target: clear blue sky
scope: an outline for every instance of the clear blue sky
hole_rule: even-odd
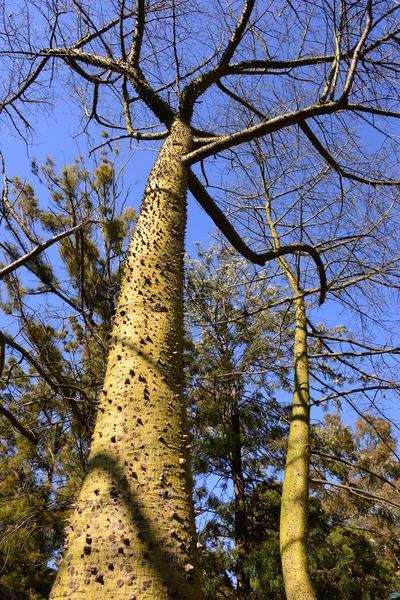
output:
[[[31,172],[31,162],[34,157],[38,165],[42,164],[49,155],[56,161],[57,171],[65,164],[71,164],[74,157],[80,154],[84,156],[88,153],[87,137],[83,135],[76,135],[81,130],[76,116],[69,112],[68,105],[63,103],[46,118],[42,115],[34,122],[35,132],[28,145],[11,131],[1,130],[2,147],[8,178],[17,175],[30,181],[35,185],[35,178]],[[137,148],[125,170],[124,179],[126,184],[135,183],[132,189],[131,204],[135,209],[139,209],[145,184],[150,170],[156,156],[156,150],[160,144],[153,144],[153,151],[148,143],[142,143],[138,146],[135,141],[132,147]],[[206,246],[210,240],[209,232],[214,231],[214,224],[189,194],[188,203],[189,210],[188,219],[186,249],[189,254],[195,254],[194,242],[199,241]],[[338,304],[328,297],[326,304],[313,314],[313,323],[324,322],[329,328],[342,324],[351,327],[348,316]],[[388,394],[389,398],[381,403],[396,420],[399,418],[399,411]],[[122,140],[119,144],[122,162],[130,155],[128,144]],[[42,186],[39,196],[42,203],[46,202],[45,191]],[[313,417],[317,419],[321,418],[321,411],[313,409]],[[98,140],[93,142],[93,147],[100,143],[100,129],[97,130]],[[4,317],[0,312],[0,326],[4,325]],[[349,423],[351,417],[344,418]]]
[[[67,113],[68,107],[62,105],[46,118],[42,116],[38,118],[37,122],[31,121],[36,131],[27,144],[13,132],[4,128],[1,134],[1,148],[6,164],[7,177],[19,176],[28,180],[35,186],[35,178],[31,172],[31,162],[34,157],[39,166],[44,163],[46,157],[50,156],[56,161],[57,171],[64,165],[72,163],[74,158],[79,155],[87,156],[88,151],[87,136],[78,134],[82,129],[73,115]],[[144,188],[150,170],[156,156],[156,151],[162,142],[152,143],[153,151],[150,144],[145,142],[133,143],[134,152],[129,151],[129,145],[125,139],[117,143],[121,151],[121,163],[130,156],[133,156],[124,172],[124,180],[126,184],[135,183],[132,189],[132,206],[138,211],[141,201]],[[188,220],[186,246],[187,253],[195,252],[194,241],[201,241],[205,246],[209,240],[208,233],[214,231],[214,224],[189,194],[188,199]],[[93,148],[103,141],[98,135],[98,140],[93,142]],[[40,198],[42,203],[46,201],[42,190]],[[100,127],[96,132],[100,135]]]

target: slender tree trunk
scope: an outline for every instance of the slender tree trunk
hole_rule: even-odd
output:
[[[196,548],[186,413],[182,393],[183,262],[186,215],[186,173],[180,157],[191,149],[191,134],[188,126],[177,120],[162,148],[150,175],[125,267],[114,325],[109,359],[89,461],[88,471],[70,525],[64,558],[51,594],[51,599],[90,600],[155,600],[197,600],[200,596],[199,577],[196,559]]]
[[[316,596],[310,579],[307,548],[309,504],[310,425],[309,379],[305,303],[304,297],[300,295],[295,301],[296,319],[294,349],[295,358],[294,371],[294,385],[292,417],[289,433],[287,456],[282,496],[280,528],[280,541],[282,566],[287,600],[316,600]]]
[[[308,353],[305,303],[297,277],[283,256],[278,260],[291,287],[295,300],[294,369],[294,383],[292,413],[281,502],[280,531],[280,549],[284,581],[287,600],[317,600],[310,577],[308,557],[309,480],[310,452],[310,409]],[[266,202],[266,215],[275,247],[280,248],[280,240],[272,213],[270,197],[263,167],[260,162],[260,172],[263,184]]]
[[[241,453],[235,448],[233,451],[232,461],[234,490],[234,539],[237,556],[235,567],[235,572],[237,583],[237,596],[238,600],[247,600],[251,592],[250,581],[244,569],[244,563],[249,551],[249,540],[247,522],[247,514],[245,504],[245,492]]]
[[[232,447],[232,475],[234,486],[234,540],[237,556],[235,568],[235,572],[237,583],[237,596],[238,600],[247,600],[251,592],[250,581],[244,569],[244,563],[249,551],[249,539],[245,498],[245,484],[243,472],[242,457],[241,431],[240,424],[240,414],[238,405],[235,385],[231,384],[232,410],[231,424],[234,436],[234,441]]]

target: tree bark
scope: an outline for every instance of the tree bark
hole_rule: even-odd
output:
[[[114,324],[108,365],[89,460],[89,467],[75,511],[71,519],[64,556],[50,599],[95,600],[99,598],[133,600],[197,600],[201,596],[196,556],[196,547],[186,412],[182,391],[183,271],[187,176],[181,157],[191,149],[191,133],[188,125],[176,120],[149,176],[139,217],[126,261]]]
[[[235,384],[231,382],[231,424],[234,437],[233,440],[231,456],[232,477],[234,485],[234,541],[237,555],[235,567],[237,600],[247,600],[251,592],[250,580],[244,569],[244,563],[249,551],[249,539],[247,519],[247,513],[245,501],[245,484],[243,471],[242,456],[241,430],[240,423],[240,413],[238,404]]]
[[[282,566],[287,600],[316,600],[316,596],[310,579],[307,548],[309,500],[310,427],[309,374],[307,347],[306,317],[304,297],[300,296],[295,301],[296,320],[294,346],[294,385],[292,417],[289,434],[285,473],[282,494],[280,526],[280,541]]]

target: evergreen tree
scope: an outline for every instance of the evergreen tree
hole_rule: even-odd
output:
[[[1,507],[0,560],[2,565],[1,596],[8,600],[39,599],[48,597],[63,543],[65,526],[87,467],[88,448],[104,374],[110,329],[120,277],[119,268],[126,252],[126,240],[135,222],[135,211],[122,207],[119,199],[121,187],[115,173],[114,162],[103,152],[92,173],[86,169],[81,158],[58,173],[51,158],[40,168],[33,163],[36,186],[50,196],[52,203],[44,208],[32,185],[15,177],[12,182],[12,196],[5,198],[3,220],[6,224],[6,235],[2,247],[6,264],[27,252],[30,244],[38,244],[47,232],[58,234],[85,218],[90,209],[91,220],[80,231],[63,239],[58,246],[58,257],[54,247],[5,277],[1,306],[4,321],[8,321],[8,329],[2,330],[7,348],[1,383],[1,437],[2,453],[0,485]]]
[[[249,599],[251,592],[251,580],[248,566],[251,540],[249,532],[251,515],[249,511],[250,497],[257,481],[264,480],[268,471],[275,472],[281,454],[279,444],[286,428],[281,420],[284,410],[277,400],[278,388],[285,383],[287,372],[287,346],[291,344],[287,327],[291,314],[285,310],[268,311],[262,308],[279,299],[279,290],[272,286],[267,273],[250,268],[245,261],[223,246],[212,245],[208,250],[198,247],[198,259],[189,261],[187,272],[187,310],[190,339],[187,351],[189,387],[188,398],[193,439],[193,469],[198,482],[197,494],[203,515],[215,515],[212,519],[207,518],[202,536],[214,546],[220,544],[224,552],[223,569],[217,569],[212,577],[215,581],[219,571],[225,585],[229,585],[229,573],[233,572],[236,582],[236,597],[241,600]],[[207,598],[216,593],[214,584],[207,580],[205,586]],[[210,576],[209,568],[204,572]]]

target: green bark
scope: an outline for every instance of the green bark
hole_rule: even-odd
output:
[[[50,599],[96,600],[100,598],[132,600],[161,599],[192,600],[200,598],[188,441],[186,411],[182,395],[183,260],[186,217],[186,173],[180,157],[191,149],[191,134],[188,126],[176,120],[149,177],[140,214],[126,261],[114,326],[109,359],[89,460],[89,467],[70,527],[63,560]]]
[[[294,295],[295,317],[294,348],[294,383],[291,421],[289,431],[284,481],[282,490],[280,524],[280,550],[284,582],[287,600],[317,600],[311,580],[308,557],[309,482],[310,450],[310,413],[309,372],[307,338],[307,325],[305,303],[297,277],[283,256],[278,260]],[[266,202],[266,215],[275,247],[280,249],[280,240],[272,214],[270,198],[264,172],[261,167],[261,174]]]
[[[306,318],[304,296],[300,296],[295,300],[296,320],[294,346],[294,384],[292,417],[289,434],[285,473],[282,494],[280,526],[280,542],[282,566],[287,600],[316,600],[316,596],[310,579],[307,548],[309,503],[310,426],[309,379],[307,344]]]

